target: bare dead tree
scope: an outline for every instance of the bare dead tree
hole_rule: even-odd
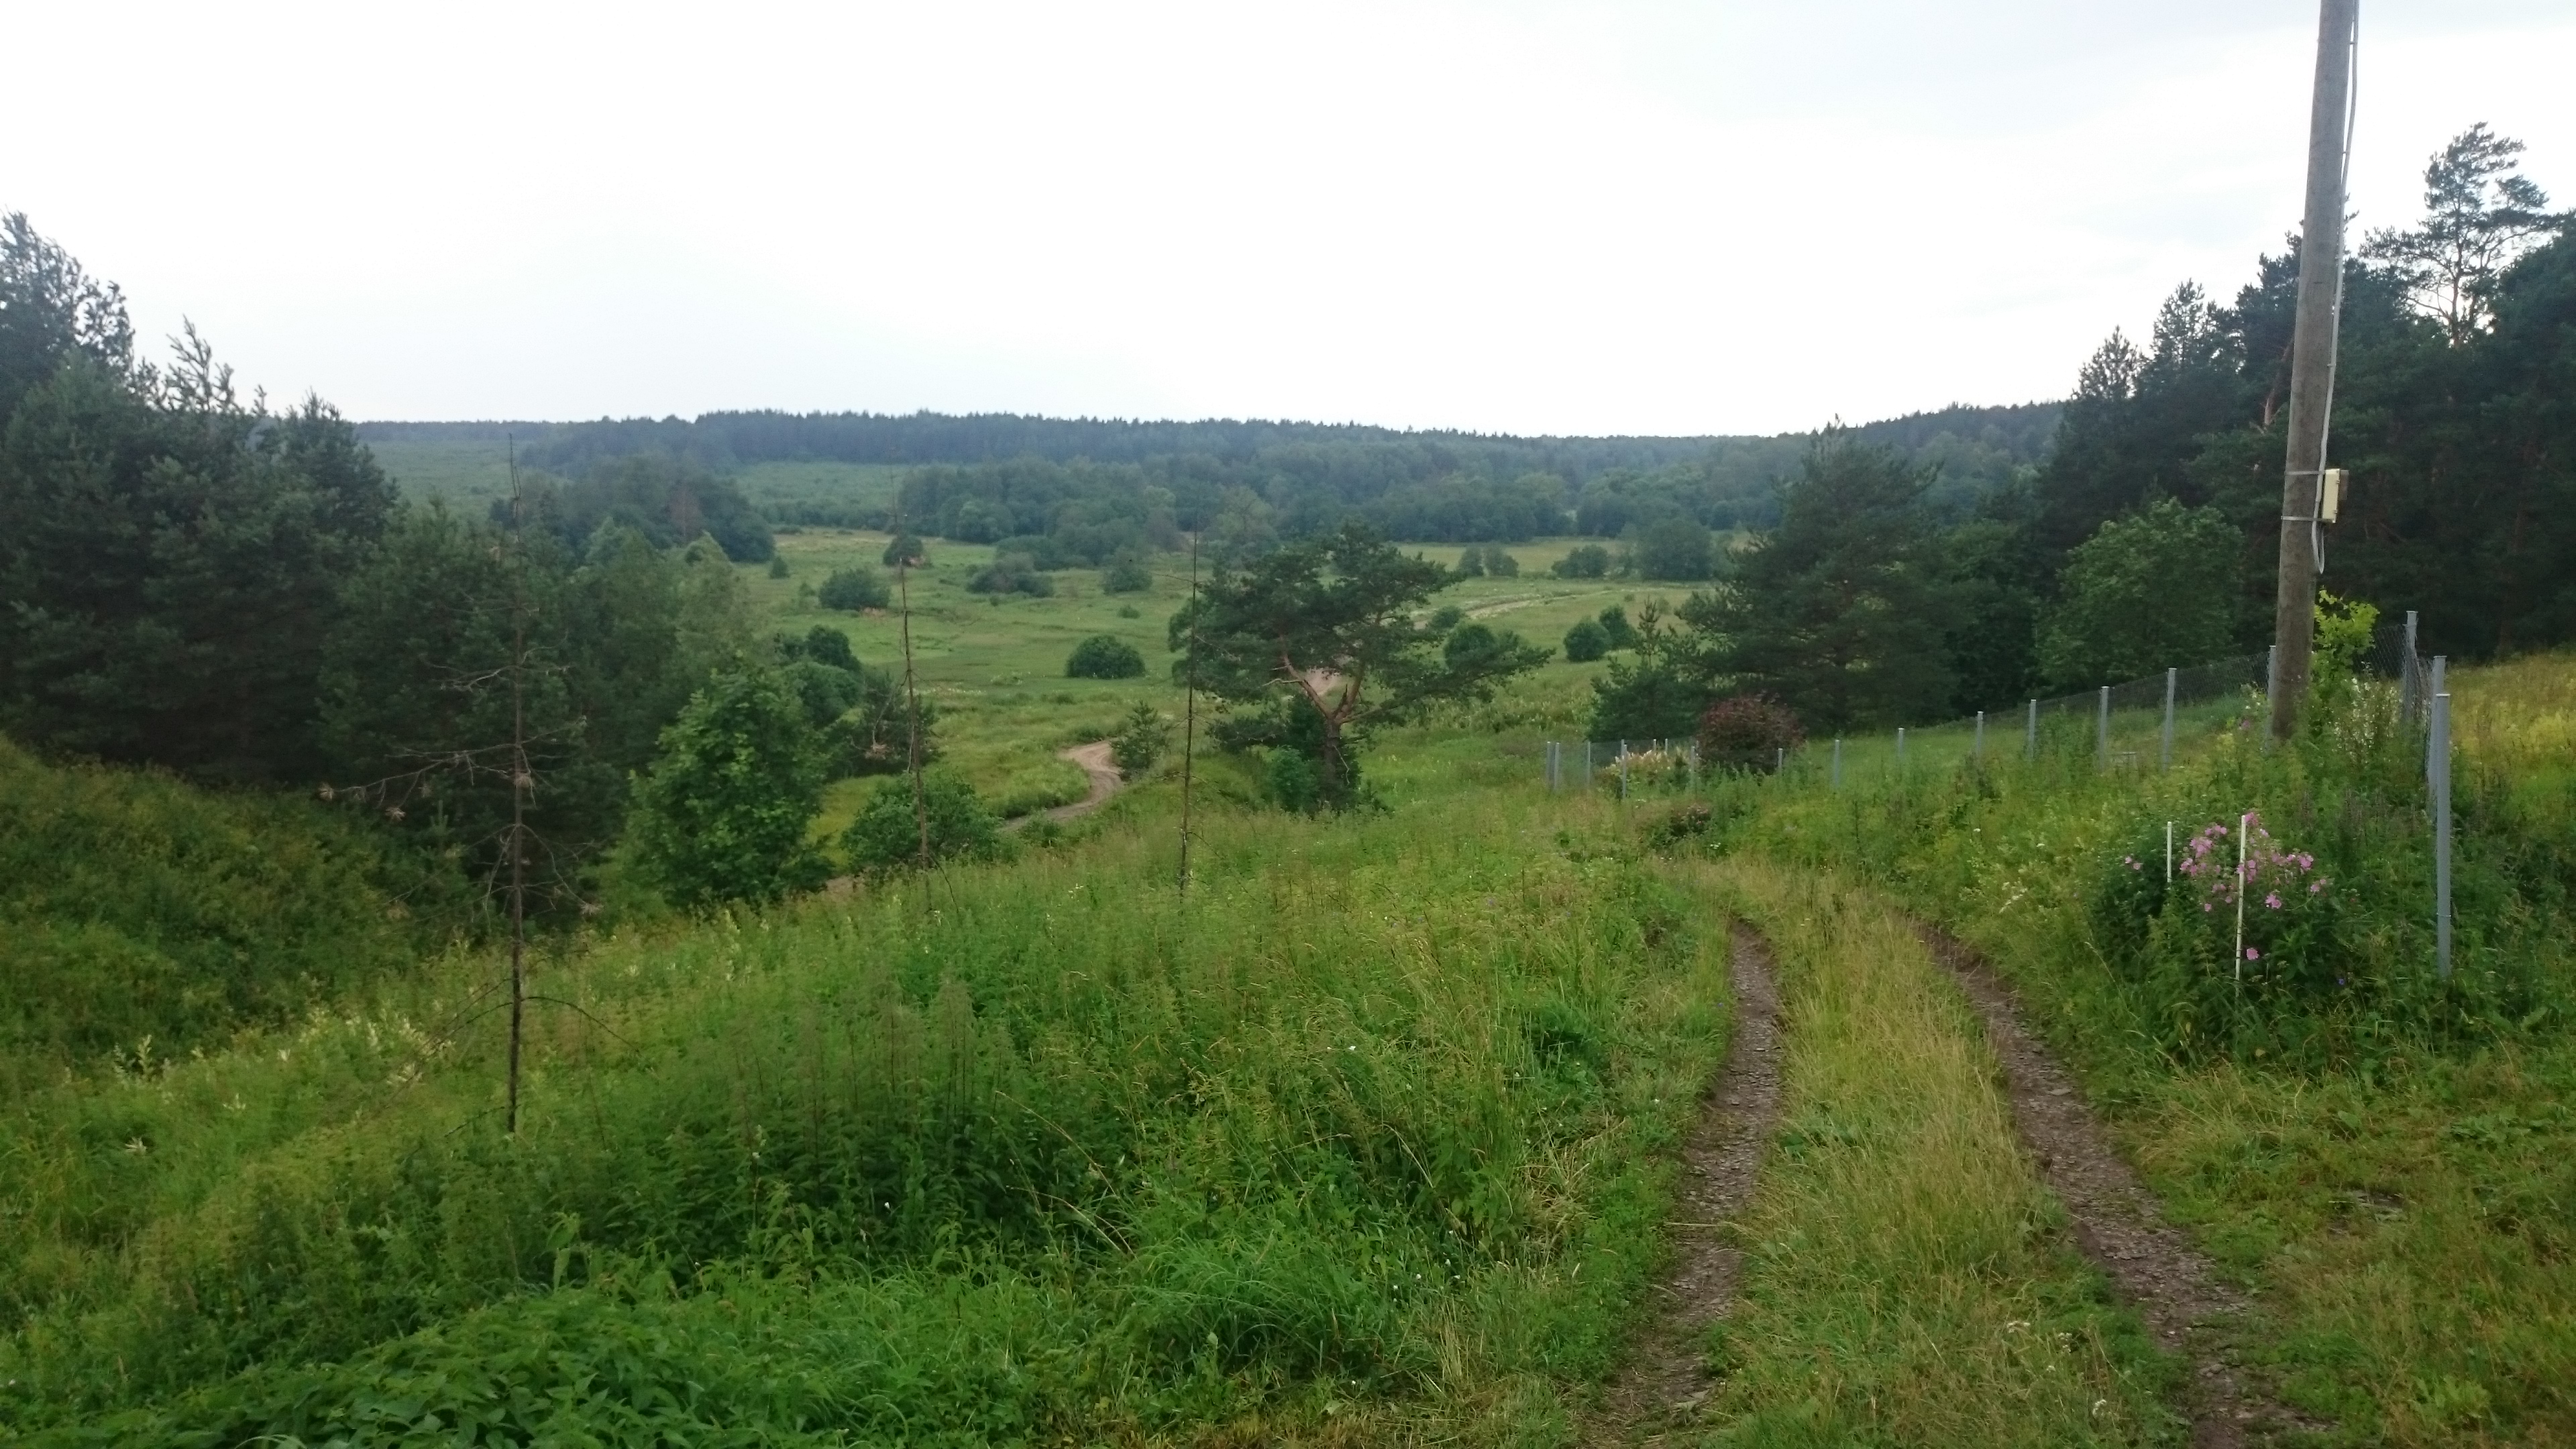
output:
[[[907,535],[899,511],[895,523],[901,637],[908,716],[908,766],[911,779],[918,838],[918,867],[927,871],[931,863],[930,839],[923,771],[921,727],[910,628],[908,585],[910,550],[901,547],[901,540]]]
[[[510,966],[510,1003],[505,1131],[513,1136],[517,1128],[525,1001],[525,905],[527,861],[525,807],[533,782],[526,749],[524,678],[526,658],[526,610],[523,494],[515,464],[515,437],[508,438],[511,493],[511,566],[512,652],[509,669],[512,704],[512,737],[509,762],[512,808],[507,846],[510,880],[511,949]]]
[[[1185,899],[1190,879],[1189,860],[1191,837],[1195,727],[1196,645],[1196,606],[1198,599],[1198,533],[1190,534],[1190,627],[1184,665],[1185,683],[1185,737],[1178,879],[1179,894]]]

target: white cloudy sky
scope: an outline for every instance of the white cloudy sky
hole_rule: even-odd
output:
[[[2058,393],[2113,324],[2137,330],[2182,277],[2229,294],[2298,219],[2314,0],[1588,3],[1000,4],[69,4],[11,0],[0,119],[0,208],[17,209],[125,289],[148,336],[193,318],[247,379],[372,418],[571,417],[757,407],[1312,418],[1517,432],[1747,432]],[[2530,141],[2529,174],[2576,200],[2576,0],[2367,0],[2353,203],[2365,228],[2411,217],[2426,155],[2474,120]]]

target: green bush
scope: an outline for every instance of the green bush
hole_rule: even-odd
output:
[[[966,586],[968,592],[996,596],[1015,593],[1036,597],[1051,597],[1055,589],[1052,579],[1038,568],[1034,559],[1024,554],[1002,554],[971,576]]]
[[[1611,565],[1611,557],[1606,547],[1596,544],[1578,545],[1551,567],[1551,572],[1561,579],[1598,579],[1608,575]]]
[[[919,536],[907,531],[892,537],[881,556],[881,563],[888,568],[925,566],[928,562],[925,542]]]
[[[915,867],[921,862],[921,827],[927,813],[929,864],[999,859],[1004,852],[998,821],[969,784],[947,771],[929,771],[923,775],[918,813],[912,779],[906,774],[880,782],[840,839],[845,859],[854,871],[878,872]]]
[[[1142,654],[1132,645],[1114,635],[1098,634],[1083,639],[1068,656],[1065,672],[1068,678],[1120,679],[1141,677],[1146,671]]]
[[[1623,606],[1614,604],[1601,611],[1598,618],[1610,649],[1614,650],[1635,648],[1639,641],[1639,633],[1627,617]]]
[[[790,570],[785,554],[773,554],[767,569],[767,576],[773,579],[784,579],[790,577]]]
[[[1132,552],[1123,551],[1114,557],[1102,576],[1102,591],[1111,594],[1147,592],[1153,587],[1153,576],[1144,558]]]
[[[1129,709],[1112,741],[1112,759],[1123,776],[1131,779],[1151,768],[1171,743],[1171,724],[1150,702],[1138,701]]]
[[[817,591],[817,601],[826,609],[851,612],[888,607],[892,599],[892,590],[880,573],[864,565],[833,571]]]
[[[779,675],[765,670],[717,675],[661,735],[662,753],[637,789],[632,834],[638,863],[672,903],[689,910],[735,901],[765,902],[822,884],[826,871],[822,856],[805,840],[807,825],[819,810],[825,768],[802,702]]]
[[[1606,656],[1611,647],[1610,634],[1598,620],[1587,619],[1578,622],[1565,636],[1563,646],[1566,660],[1576,663],[1594,662]]]

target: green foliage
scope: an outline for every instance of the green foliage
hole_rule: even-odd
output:
[[[1071,652],[1065,666],[1065,676],[1071,678],[1108,679],[1138,678],[1145,674],[1145,662],[1140,652],[1132,645],[1114,635],[1099,634],[1085,637]]]
[[[1577,545],[1551,567],[1551,571],[1556,577],[1568,579],[1595,579],[1605,577],[1610,570],[1611,558],[1606,547],[1596,544]]]
[[[1122,775],[1132,780],[1151,768],[1171,745],[1172,723],[1148,701],[1139,701],[1130,707],[1112,738],[1112,759]]]
[[[1285,701],[1292,714],[1312,714],[1319,798],[1337,807],[1355,797],[1351,757],[1368,728],[1375,722],[1415,717],[1433,706],[1488,701],[1498,685],[1543,663],[1547,654],[1506,634],[1454,655],[1433,652],[1445,638],[1416,619],[1431,596],[1453,580],[1448,570],[1398,549],[1357,524],[1327,538],[1289,545],[1238,569],[1225,569],[1170,622],[1168,641],[1183,656],[1174,671],[1220,699],[1242,704]]]
[[[1598,620],[1611,650],[1636,648],[1641,638],[1638,631],[1628,618],[1624,606],[1614,604],[1601,611]]]
[[[2160,499],[2134,514],[2109,521],[2070,554],[2060,579],[2061,600],[2049,614],[2038,648],[2041,667],[2052,683],[2069,688],[2115,682],[2217,659],[2227,652],[2236,613],[2234,531],[2215,509],[2188,509],[2171,499]]]
[[[818,745],[801,703],[777,675],[766,670],[718,674],[662,734],[662,754],[638,788],[632,837],[638,863],[673,904],[692,911],[731,902],[765,902],[822,883],[824,861],[805,839],[807,826],[819,808],[824,772]]]
[[[133,370],[133,330],[117,285],[91,278],[67,251],[36,232],[23,212],[0,214],[0,435],[25,395],[49,380],[77,358],[111,377]]]
[[[817,591],[816,600],[825,609],[854,612],[888,607],[893,601],[893,589],[879,572],[864,565],[834,570]]]
[[[116,1050],[175,1056],[219,1044],[240,1027],[279,1024],[393,973],[423,944],[425,924],[458,911],[457,887],[312,801],[202,792],[167,776],[87,766],[47,766],[0,738],[0,1059],[21,1051],[50,1071]]]
[[[1731,584],[1692,596],[1680,615],[1702,633],[1711,671],[1740,689],[1769,692],[1822,732],[1843,733],[1858,725],[1937,717],[1951,690],[1940,638],[1939,598],[1927,555],[1929,527],[1920,505],[1927,480],[1892,452],[1833,433],[1813,448],[1798,477],[1785,488],[1782,525],[1743,552]]]
[[[0,1125],[28,1273],[11,1280],[0,1353],[0,1418],[30,1442],[221,1443],[261,1433],[396,1439],[435,1413],[440,1437],[812,1443],[1112,1442],[1258,1418],[1268,1434],[1397,1439],[1433,1418],[1549,1412],[1556,1386],[1594,1382],[1612,1364],[1666,1211],[1660,1170],[1720,1049],[1724,944],[1709,903],[1681,897],[1636,864],[1527,854],[1525,795],[1474,791],[1415,818],[1377,817],[1339,828],[1212,817],[1186,909],[1169,888],[1169,856],[1114,839],[918,885],[898,879],[806,908],[603,942],[544,965],[546,989],[590,1013],[531,1006],[533,1074],[516,1140],[487,1119],[502,1027],[483,1017],[434,1053],[398,1033],[393,1009],[334,1017],[142,1077],[47,1089]]]
[[[1054,592],[1054,580],[1039,568],[1036,560],[1028,554],[998,554],[993,561],[972,576],[966,586],[970,593],[998,596],[1009,594],[1021,594],[1033,597],[1050,597]]]
[[[647,453],[604,459],[594,464],[578,482],[562,483],[540,474],[529,481],[523,506],[526,527],[551,532],[566,550],[580,550],[600,528],[611,525],[641,533],[657,548],[679,548],[702,536],[712,537],[730,559],[759,563],[775,557],[772,532],[732,479],[716,476],[698,461],[681,455]],[[491,521],[497,528],[513,526],[510,499],[498,499],[492,506]]]
[[[1454,572],[1461,579],[1483,577],[1486,572],[1484,560],[1484,552],[1481,548],[1471,547],[1463,552],[1459,563]]]
[[[577,892],[579,864],[616,835],[622,823],[628,776],[650,763],[661,732],[717,664],[735,657],[746,632],[727,567],[691,568],[624,527],[603,527],[583,560],[566,556],[541,532],[520,545],[489,527],[465,522],[436,507],[402,510],[378,548],[342,583],[320,680],[320,731],[329,768],[342,796],[434,849],[454,854],[467,878],[492,879],[513,796],[504,766],[514,728],[524,730],[533,778],[527,824],[546,845],[540,900],[568,905]],[[515,703],[509,673],[514,656],[523,665]]]
[[[1713,577],[1715,557],[1711,532],[1695,519],[1674,516],[1648,524],[1637,533],[1633,548],[1634,570],[1639,577],[1650,580],[1701,581]]]
[[[1517,558],[1508,550],[1499,544],[1487,546],[1483,552],[1483,566],[1487,575],[1494,578],[1516,578],[1520,572]]]
[[[191,332],[169,371],[112,371],[81,350],[19,398],[0,446],[0,724],[27,745],[227,779],[311,778],[318,762],[313,703],[337,585],[384,526],[394,503],[391,486],[339,415],[317,399],[279,417],[235,398],[230,373]]]
[[[773,554],[766,572],[768,577],[775,579],[784,579],[790,577],[790,569],[784,554]]]
[[[920,536],[903,530],[891,537],[881,559],[882,565],[889,568],[926,566],[928,562],[926,546]]]
[[[1122,550],[1112,558],[1102,577],[1102,590],[1111,594],[1148,592],[1153,588],[1154,578],[1143,554],[1133,550]]]
[[[969,784],[948,771],[929,771],[922,776],[920,800],[916,801],[913,781],[907,776],[888,779],[877,786],[841,838],[842,851],[852,869],[869,873],[915,868],[923,864],[923,830],[926,817],[928,862],[930,866],[999,859],[1005,852],[998,821]]]
[[[1611,635],[1604,625],[1596,619],[1584,619],[1576,623],[1568,632],[1563,641],[1564,654],[1569,662],[1580,663],[1594,662],[1604,657],[1612,649]]]
[[[2341,598],[2330,591],[2320,590],[2315,605],[2311,686],[2323,690],[2347,689],[2358,677],[2359,666],[2372,648],[2379,616],[2376,606],[2366,601]]]
[[[1650,602],[1641,614],[1642,627],[1629,625],[1623,610],[1614,605],[1600,617],[1605,636],[1615,639],[1624,629],[1633,655],[1616,661],[1592,684],[1593,702],[1586,737],[1599,740],[1681,739],[1693,734],[1709,696],[1705,673],[1689,650],[1688,642],[1667,626],[1660,601]]]

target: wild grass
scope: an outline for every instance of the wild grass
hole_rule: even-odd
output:
[[[461,957],[398,990],[204,1057],[54,1085],[14,1102],[0,1146],[0,1194],[12,1231],[0,1366],[0,1431],[30,1443],[230,1443],[251,1432],[386,1442],[603,1439],[705,1442],[1562,1442],[1559,1388],[1603,1373],[1658,1248],[1664,1159],[1722,1045],[1722,946],[1693,904],[1632,859],[1554,843],[1543,802],[1472,786],[1357,822],[1206,813],[1191,896],[1174,893],[1168,828],[1099,827],[1086,845],[706,926],[597,940],[540,964],[522,1133],[499,1134],[497,1022],[464,1000],[489,964]],[[1160,816],[1151,791],[1120,803],[1129,820]]]
[[[2418,748],[2406,738],[2373,737],[2367,711],[2294,748],[2267,752],[2239,734],[2186,737],[2174,772],[2094,769],[2089,751],[2043,752],[2041,760],[1849,777],[1843,793],[1795,780],[1721,787],[1711,800],[1732,849],[1878,887],[1972,940],[2016,983],[2036,1025],[2067,1058],[2150,1183],[2232,1275],[2260,1289],[2272,1318],[2246,1330],[2244,1350],[2338,1444],[2576,1443],[2576,1210],[2576,1048],[2569,1047],[2571,886],[2576,886],[2576,764],[2562,746],[2576,718],[2576,660],[2560,654],[2451,674],[2458,725],[2458,969],[2448,983],[2433,972],[2431,871]],[[2172,979],[2137,966],[2139,941],[2111,932],[2097,906],[2106,882],[2172,818],[2182,833],[2251,808],[2295,846],[2312,849],[2337,893],[2331,979],[2247,1013],[2216,1041],[2175,1035]],[[2202,994],[2230,995],[2224,963],[2209,963]]]
[[[173,1056],[219,1043],[236,1028],[291,1019],[315,1004],[407,966],[422,944],[416,922],[455,904],[432,863],[410,859],[311,802],[206,792],[154,773],[47,764],[0,738],[0,1060],[43,1076],[111,1054]],[[0,1068],[0,1089],[17,1079]]]
[[[2110,1306],[2105,1283],[2068,1243],[2062,1212],[2023,1159],[1993,1057],[1966,1002],[1881,895],[1740,858],[1716,868],[1718,879],[1775,947],[1783,1006],[1783,1122],[1737,1236],[1748,1256],[1739,1302],[1711,1334],[1709,1355],[1719,1383],[1705,1410],[1708,1445],[2057,1445],[2178,1443],[2178,1423],[2162,1401],[2173,1376],[2131,1314]]]

